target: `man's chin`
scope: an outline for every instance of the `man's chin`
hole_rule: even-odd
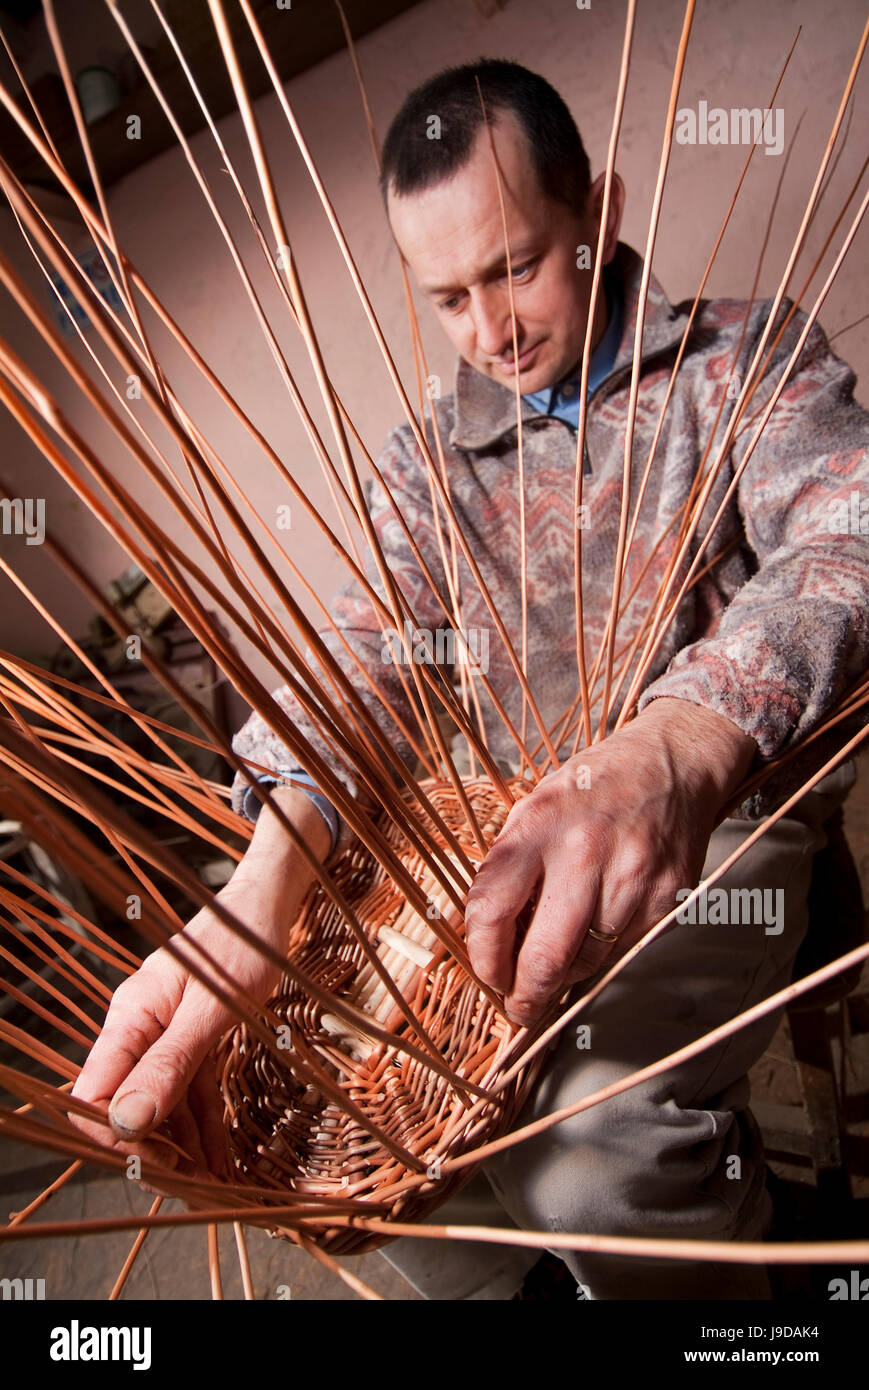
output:
[[[534,394],[550,387],[556,383],[551,370],[537,369],[519,374],[520,393],[524,395]],[[511,385],[516,378],[510,378]]]

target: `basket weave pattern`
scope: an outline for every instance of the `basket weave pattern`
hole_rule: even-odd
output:
[[[521,1072],[492,1102],[484,1101],[466,1125],[461,1122],[468,1108],[448,1081],[417,1060],[362,1033],[322,1008],[285,975],[269,1005],[289,1030],[285,1065],[241,1024],[226,1037],[217,1056],[237,1181],[271,1186],[300,1197],[313,1193],[382,1204],[393,1219],[417,1220],[433,1210],[474,1173],[472,1166],[409,1188],[403,1181],[411,1172],[351,1115],[294,1072],[293,1056],[323,1065],[348,1097],[390,1137],[438,1172],[437,1159],[446,1160],[508,1130],[540,1066],[537,1061]],[[516,1030],[494,1008],[369,851],[357,840],[332,870],[332,876],[413,1011],[455,1074],[490,1088]],[[289,955],[331,995],[348,999],[398,1036],[407,1036],[410,1027],[363,953],[345,918],[317,883],[306,898],[290,936]],[[461,939],[465,928],[439,883],[393,822],[382,816],[380,829],[430,902],[429,916],[442,916]],[[422,784],[433,806],[471,858],[480,856],[451,783],[428,780]],[[506,820],[506,809],[487,778],[464,778],[464,787],[488,846]],[[360,1252],[383,1243],[383,1237],[352,1230],[323,1227],[318,1243],[336,1253]],[[531,784],[517,778],[510,786],[515,796],[527,794]]]

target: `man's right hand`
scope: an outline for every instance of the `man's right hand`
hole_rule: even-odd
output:
[[[71,1094],[96,1105],[108,1116],[114,1141],[106,1128],[70,1114],[72,1122],[99,1143],[188,1174],[208,1172],[223,1177],[229,1173],[223,1105],[210,1053],[217,1040],[239,1019],[167,949],[161,947],[115,991],[102,1029]],[[219,901],[277,953],[286,954],[289,931],[315,875],[267,805],[260,814],[251,843],[230,882],[217,894]],[[228,972],[232,985],[217,977],[197,951],[187,948],[186,957],[228,994],[237,987],[263,1004],[278,984],[280,970],[226,927],[210,908],[203,908],[172,941],[180,947],[193,938]],[[311,851],[322,861],[329,849],[329,832],[318,810],[300,788],[278,787],[273,794]],[[169,1146],[145,1138],[161,1125],[173,1141],[191,1157],[189,1165]]]

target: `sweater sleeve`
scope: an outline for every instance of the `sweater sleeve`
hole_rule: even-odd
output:
[[[738,505],[748,546],[757,570],[729,602],[712,634],[679,651],[664,674],[644,691],[639,708],[664,695],[682,698],[726,716],[757,742],[761,764],[799,747],[832,710],[840,696],[869,668],[869,413],[853,400],[854,372],[832,352],[821,329],[815,324],[738,484]],[[778,768],[734,814],[750,818],[770,813],[867,721],[862,711]],[[767,405],[807,318],[798,310],[787,329],[747,413],[754,418],[738,432],[730,451],[734,469],[743,459],[762,409]]]
[[[413,769],[415,761],[412,745],[389,711],[393,710],[412,737],[419,743],[420,717],[410,669],[405,663],[400,669],[412,698],[405,691],[396,659],[402,651],[396,628],[385,617],[383,623],[358,581],[352,577],[334,594],[329,611],[338,630],[370,678],[369,685],[337,634],[325,626],[318,634],[401,759]],[[442,594],[443,588],[427,482],[420,453],[408,426],[392,432],[378,460],[378,467]],[[414,555],[380,484],[374,481],[368,494],[369,515],[396,585],[407,600],[419,627],[435,630],[445,624],[443,612]],[[285,684],[273,692],[273,698],[353,796],[370,809],[374,806],[350,765],[333,748],[291,690]],[[235,755],[267,766],[274,772],[299,765],[300,757],[288,749],[267,721],[254,710],[232,740]],[[335,700],[334,687],[309,653],[311,677],[306,683],[316,697],[319,685]],[[242,815],[249,804],[246,779],[236,773],[231,790],[232,807]],[[389,606],[373,557],[365,549],[366,577],[388,610]],[[340,855],[352,841],[352,832],[342,819],[333,854]]]

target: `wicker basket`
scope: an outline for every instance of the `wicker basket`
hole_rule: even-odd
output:
[[[460,1122],[468,1110],[450,1083],[418,1060],[361,1034],[321,1007],[285,976],[270,1005],[289,1030],[285,1065],[242,1025],[225,1037],[218,1060],[237,1181],[275,1188],[303,1199],[315,1194],[384,1205],[387,1219],[418,1220],[436,1208],[474,1174],[472,1165],[440,1178],[439,1163],[508,1130],[539,1068],[539,1060],[523,1071],[492,1101],[482,1101],[466,1124]],[[357,840],[331,873],[402,993],[451,1068],[464,1078],[490,1088],[515,1032],[436,937],[429,922],[417,913],[372,855]],[[288,955],[332,995],[345,997],[400,1037],[411,1030],[362,951],[344,918],[319,885],[314,885],[292,930]],[[410,1170],[334,1101],[296,1075],[294,1056],[324,1064],[343,1092],[393,1140],[425,1162],[431,1176],[421,1185],[406,1185]],[[429,870],[392,822],[382,818],[381,828],[414,880],[460,937],[464,926]],[[429,780],[422,784],[438,813],[472,858],[479,855],[452,785]],[[464,779],[464,787],[488,845],[506,820],[506,809],[487,779]],[[324,1225],[313,1238],[334,1253],[360,1253],[384,1243],[385,1237]],[[511,785],[515,796],[527,793],[531,784],[517,780]]]

